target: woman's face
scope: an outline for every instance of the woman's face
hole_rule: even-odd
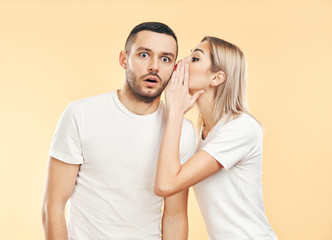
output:
[[[210,47],[208,42],[204,41],[199,44],[193,49],[191,54],[183,60],[189,64],[189,85],[190,93],[192,94],[201,89],[207,90],[210,85],[210,81],[213,76],[211,70]]]

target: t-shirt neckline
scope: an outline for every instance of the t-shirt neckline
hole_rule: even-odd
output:
[[[227,122],[226,122],[228,115],[224,115],[215,125],[208,134],[205,138],[204,140],[203,138],[203,134],[202,136],[203,130],[202,126],[201,128],[200,135],[200,139],[202,142],[206,142],[208,138],[210,138],[213,134],[215,130],[215,129],[219,128],[218,129],[223,127],[233,121],[242,117],[243,117],[244,114],[242,113],[236,118],[232,119]]]
[[[153,117],[156,115],[158,115],[162,108],[162,101],[160,101],[157,109],[153,112],[149,114],[143,115],[136,114],[127,109],[121,102],[118,96],[117,91],[119,90],[114,90],[116,91],[111,92],[111,96],[115,102],[118,107],[119,107],[122,112],[131,117],[140,118],[148,118]]]

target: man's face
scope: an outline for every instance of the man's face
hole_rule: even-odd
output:
[[[126,55],[126,82],[129,90],[136,99],[148,103],[159,97],[169,81],[173,71],[176,59],[177,47],[175,40],[172,36],[145,30],[138,33],[131,46],[130,53]]]

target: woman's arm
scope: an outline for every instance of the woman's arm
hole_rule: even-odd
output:
[[[211,155],[204,151],[200,151],[188,160],[185,164],[181,166],[179,158],[179,148],[183,118],[184,113],[191,108],[197,99],[204,91],[200,91],[191,97],[190,97],[188,89],[189,76],[188,75],[188,63],[183,66],[180,62],[177,69],[173,75],[169,86],[166,92],[166,99],[168,110],[168,116],[163,138],[161,145],[155,181],[155,193],[160,196],[165,197],[170,196],[187,188],[201,181],[222,168],[222,165],[215,160]]]
[[[179,160],[179,143],[178,139],[181,132],[181,126],[176,128],[174,124],[178,125],[179,120],[170,120],[169,118],[165,131],[159,156],[154,190],[156,194],[163,197],[167,197],[179,192],[192,186],[210,176],[222,168],[222,165],[209,154],[203,150],[198,152],[188,160],[182,167]]]
[[[188,189],[169,197],[165,198],[164,203],[164,208],[162,220],[162,240],[188,240],[188,218],[187,213],[188,193]]]

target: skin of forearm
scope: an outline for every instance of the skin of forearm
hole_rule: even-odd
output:
[[[64,209],[60,208],[50,207],[44,207],[43,209],[42,218],[45,235],[45,240],[68,240],[68,235],[66,223],[64,215]]]
[[[166,190],[172,186],[172,183],[181,169],[181,166],[179,156],[179,148],[181,133],[183,118],[183,114],[179,114],[175,112],[169,112],[164,134],[160,149],[159,158],[157,169],[157,174],[156,183],[159,188]]]
[[[165,240],[188,240],[188,220],[186,216],[182,216],[177,218],[172,218],[165,216],[163,217],[162,226],[162,239]]]

